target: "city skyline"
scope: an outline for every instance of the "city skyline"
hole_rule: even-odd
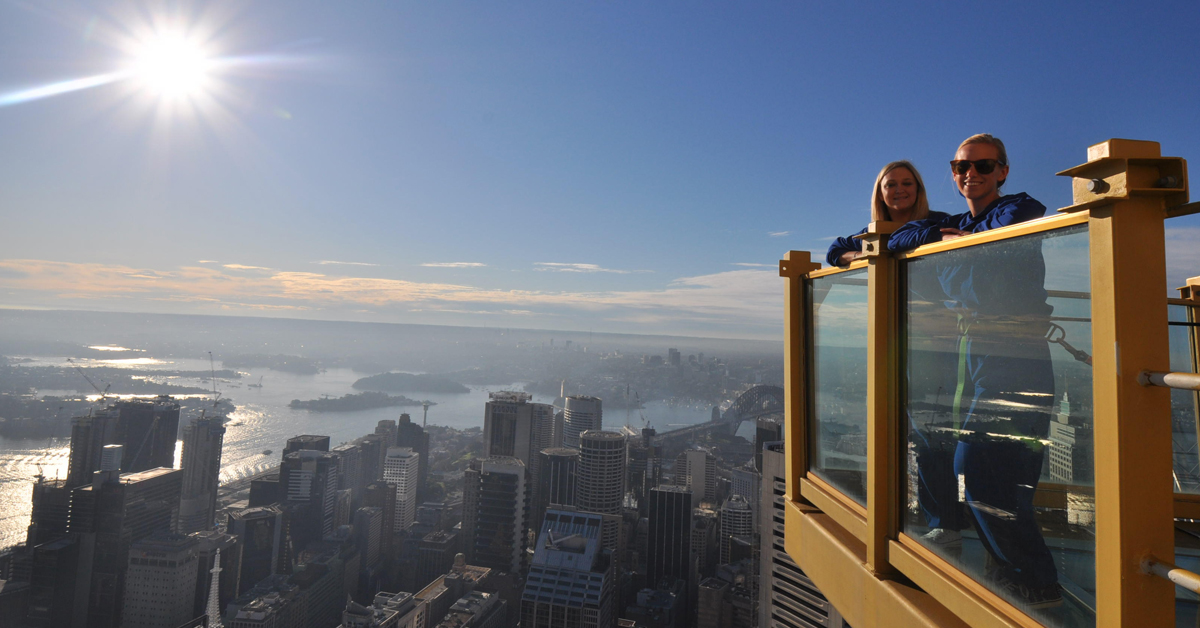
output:
[[[1198,59],[1188,36],[1200,10],[1189,2],[1103,8],[1104,21],[1085,3],[1000,10],[990,7],[856,9],[839,6],[625,6],[420,7],[394,3],[173,3],[159,16],[132,2],[57,2],[0,4],[0,154],[8,176],[0,197],[5,254],[0,260],[0,299],[6,307],[216,314],[777,339],[782,335],[781,281],[774,265],[787,249],[811,250],[820,258],[831,237],[853,233],[866,222],[869,187],[883,162],[909,157],[923,170],[934,210],[962,212],[944,165],[962,137],[985,130],[1006,140],[1013,165],[1009,191],[1027,191],[1052,209],[1070,204],[1070,181],[1053,174],[1083,162],[1085,146],[1116,136],[1160,141],[1164,154],[1195,158],[1200,129],[1188,123],[1200,86],[1154,69],[1166,57],[1187,68]],[[1194,216],[1168,222],[1169,288],[1200,272],[1200,219]],[[197,77],[187,97],[163,95],[192,72]],[[1077,70],[1079,56],[1100,54],[1104,64]],[[182,66],[155,66],[164,47]],[[205,58],[169,46],[191,40]],[[1113,79],[1101,87],[1091,79],[1097,71]]]

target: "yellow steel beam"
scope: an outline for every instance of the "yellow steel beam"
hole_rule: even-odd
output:
[[[805,283],[805,275],[820,268],[820,264],[812,262],[809,251],[789,251],[779,263],[780,276],[785,278],[784,303],[785,342],[784,354],[785,421],[786,499],[793,501],[799,499],[799,482],[808,469],[808,387],[807,364],[809,319]]]
[[[960,619],[927,593],[902,581],[880,579],[866,567],[865,545],[825,514],[805,505],[788,502],[785,509],[785,544],[788,552],[851,626],[858,628],[967,628],[969,624]],[[1013,628],[1011,624],[1002,628]]]
[[[1170,583],[1142,572],[1142,562],[1148,557],[1173,557],[1172,451],[1169,390],[1138,385],[1137,378],[1142,370],[1169,371],[1166,299],[1161,291],[1166,281],[1164,227],[1166,196],[1140,194],[1135,185],[1119,198],[1102,199],[1105,204],[1096,204],[1075,185],[1075,206],[1089,204],[1093,348],[1094,459],[1105,463],[1096,465],[1096,576],[1097,628],[1126,627],[1166,628],[1174,624],[1174,591]],[[1114,159],[1124,161],[1115,166],[1134,168],[1129,162],[1136,157],[1138,169],[1154,162],[1145,145],[1132,145],[1130,156],[1122,153],[1124,142],[1089,148],[1089,156],[1103,154],[1091,169],[1088,164],[1065,172],[1078,179],[1115,180]],[[1128,180],[1152,177],[1147,172],[1130,170]],[[1164,164],[1166,170],[1173,171],[1178,161]]]
[[[865,542],[868,537],[867,512],[863,507],[839,492],[814,474],[810,474],[805,478],[801,479],[800,495],[817,509],[827,514],[836,522],[861,542]]]
[[[895,222],[872,222],[863,237],[863,249],[869,260],[868,277],[867,395],[867,512],[866,567],[882,577],[894,572],[888,561],[888,541],[897,537],[899,529],[899,476],[902,470],[898,460],[900,423],[899,418],[898,381],[902,380],[899,359],[899,321],[901,316],[899,289],[899,264],[886,249],[887,237],[903,225]]]
[[[911,251],[894,254],[897,259],[909,259],[940,252],[974,246],[985,243],[998,241],[1087,223],[1088,217],[1086,212],[1054,215],[1035,220],[972,234],[951,240],[927,244]]]

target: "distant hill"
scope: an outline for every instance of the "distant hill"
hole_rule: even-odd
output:
[[[395,406],[420,406],[423,402],[402,396],[390,396],[383,393],[373,392],[366,392],[357,394],[347,394],[340,398],[324,398],[305,401],[296,399],[289,402],[289,407],[296,409],[302,409],[319,412],[335,412],[356,411]]]
[[[448,393],[467,393],[471,390],[464,385],[441,376],[425,374],[417,375],[405,373],[383,373],[357,380],[352,386],[355,390],[364,390],[393,392]]]

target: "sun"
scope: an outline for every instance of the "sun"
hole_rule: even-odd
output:
[[[213,63],[199,44],[180,33],[161,33],[143,42],[135,53],[132,73],[146,88],[164,98],[184,98],[199,94],[207,88]]]

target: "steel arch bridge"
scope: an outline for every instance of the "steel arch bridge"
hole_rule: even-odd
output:
[[[730,408],[733,412],[726,411],[727,420],[752,420],[762,416],[773,414],[782,414],[784,410],[784,388],[777,386],[759,385],[750,388],[741,394]]]

